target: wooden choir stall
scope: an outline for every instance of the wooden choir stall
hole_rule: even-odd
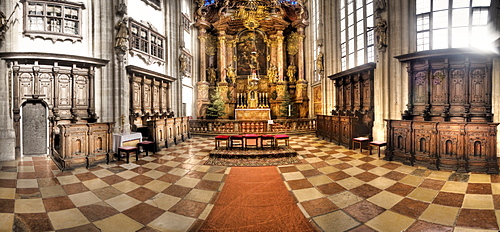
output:
[[[396,57],[402,62],[406,62],[408,66],[408,109],[402,114],[403,120],[387,120],[387,143],[386,160],[398,160],[410,165],[426,166],[430,169],[441,169],[454,170],[460,172],[477,172],[498,173],[497,151],[497,123],[493,123],[492,106],[492,57],[478,54],[467,50],[451,49],[445,54],[438,51],[432,51],[420,52]]]

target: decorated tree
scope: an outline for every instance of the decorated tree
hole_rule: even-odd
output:
[[[291,98],[289,93],[286,91],[283,97],[282,104],[281,102],[280,109],[280,116],[285,117],[289,117],[293,114],[291,114],[292,104]]]
[[[218,118],[225,115],[225,103],[222,99],[221,94],[220,96],[220,91],[217,89],[214,94],[211,95],[211,102],[209,106],[207,107],[207,111],[206,116],[209,118]]]

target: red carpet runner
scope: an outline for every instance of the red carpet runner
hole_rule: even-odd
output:
[[[219,196],[211,212],[203,225],[201,226],[200,231],[315,231],[304,216],[296,204],[293,198],[288,191],[276,167],[271,167],[232,167],[222,191]]]

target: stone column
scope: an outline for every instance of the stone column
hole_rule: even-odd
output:
[[[198,118],[203,118],[206,114],[206,106],[210,103],[209,96],[209,84],[207,81],[206,73],[207,65],[206,44],[207,36],[207,29],[210,28],[210,23],[206,21],[202,18],[195,25],[199,30],[199,34],[198,38],[200,42],[199,45],[199,65],[200,69],[199,70],[199,81],[197,84],[197,93],[196,108],[197,112],[196,113]]]
[[[305,20],[300,20],[293,23],[292,26],[296,27],[299,35],[298,43],[297,64],[298,72],[297,76],[296,89],[296,94],[295,101],[298,105],[299,109],[299,118],[307,118],[309,110],[308,103],[309,100],[307,95],[308,91],[308,83],[305,77],[305,68],[304,45],[304,40],[305,36],[304,33],[304,29],[308,24]]]
[[[125,59],[126,53],[122,51],[117,49],[116,55],[115,72],[114,84],[115,94],[114,119],[115,122],[118,122],[114,129],[114,133],[130,134],[130,121],[128,115],[130,114],[129,110],[130,106],[130,86],[129,82],[125,68]]]
[[[0,161],[8,161],[15,160],[16,152],[16,143],[15,132],[13,124],[13,117],[11,109],[13,105],[12,102],[13,98],[11,89],[12,89],[13,72],[12,71],[12,64],[8,64],[4,61],[0,61],[0,128]]]

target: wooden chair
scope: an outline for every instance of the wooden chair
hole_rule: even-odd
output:
[[[237,141],[242,142],[240,143],[235,144],[240,146],[238,147],[244,148],[244,140],[243,135],[231,135],[229,139],[230,141],[230,148],[232,148],[236,147],[234,142]]]
[[[279,140],[284,140],[285,142],[285,146],[288,147],[289,147],[289,136],[285,134],[279,134],[274,136],[275,140],[275,146],[278,147],[279,147]]]
[[[215,149],[217,149],[221,146],[221,142],[225,142],[227,143],[225,145],[227,150],[229,147],[229,140],[230,136],[228,135],[219,135],[215,137]]]
[[[138,148],[133,146],[125,146],[121,147],[118,147],[118,151],[117,156],[119,162],[121,158],[121,152],[124,152],[126,156],[126,163],[129,163],[129,155],[131,152],[135,152],[136,158],[136,162],[138,159]]]
[[[362,148],[364,143],[369,144],[367,143],[371,140],[369,138],[365,137],[356,137],[358,138],[353,138],[353,150],[356,150],[356,143],[360,145],[360,153],[362,153]]]
[[[268,146],[271,148],[274,148],[275,146],[275,136],[273,135],[261,135],[260,140],[260,146],[261,148],[265,148],[266,145],[264,145],[264,141],[270,141]]]
[[[245,134],[244,137],[244,146],[246,150],[249,146],[255,146],[255,148],[258,148],[258,141],[260,136],[256,134]],[[249,141],[254,141],[255,143],[255,145],[249,145]]]
[[[142,141],[137,144],[138,151],[140,154],[141,150],[144,150],[146,152],[146,156],[148,156],[148,151],[155,152],[156,152],[156,146],[154,142],[152,141]]]
[[[380,157],[380,148],[387,145],[387,142],[385,141],[373,141],[369,143],[369,147],[370,155],[372,154],[372,146],[376,146],[378,149],[378,157]]]

